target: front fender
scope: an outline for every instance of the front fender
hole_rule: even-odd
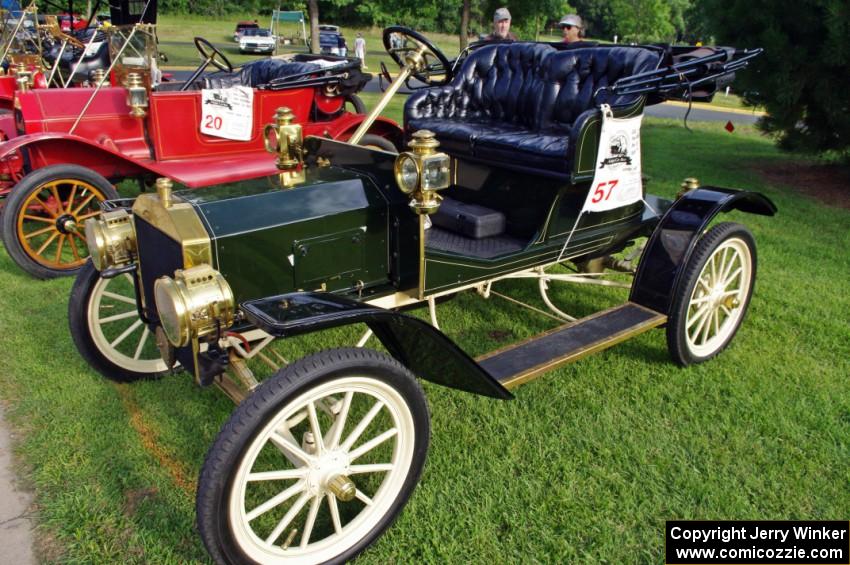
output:
[[[323,329],[364,322],[376,335],[392,356],[421,378],[447,387],[501,399],[513,398],[510,393],[442,332],[418,318],[327,293],[300,292],[248,301],[242,304],[241,309],[251,323],[273,336],[285,337],[309,333]]]
[[[155,172],[147,163],[127,156],[114,148],[77,136],[59,132],[43,132],[14,137],[0,145],[0,161],[13,156],[19,152],[26,152],[32,170],[59,163],[74,163],[91,169],[107,178],[113,178],[141,174],[145,172]]]
[[[669,315],[673,292],[698,240],[713,218],[719,213],[736,209],[749,213],[771,216],[777,212],[776,206],[766,197],[759,193],[714,187],[703,187],[686,193],[669,208],[650,237],[640,262],[631,291],[630,301]]]

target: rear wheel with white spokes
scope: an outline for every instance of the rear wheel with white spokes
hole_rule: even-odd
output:
[[[716,355],[728,345],[741,325],[750,301],[756,274],[756,250],[753,235],[743,226],[736,223],[721,223],[712,228],[700,239],[684,271],[675,293],[667,330],[668,347],[674,360],[682,365],[702,362]]]
[[[429,417],[423,391],[408,370],[387,355],[364,349],[336,349],[315,354],[285,367],[242,402],[220,432],[205,461],[198,486],[197,507],[199,529],[207,549],[218,563],[312,563],[339,562],[352,558],[374,541],[397,517],[419,480],[429,443]]]
[[[161,357],[153,334],[138,314],[133,276],[128,272],[109,279],[102,278],[91,262],[87,261],[76,278],[69,301],[69,324],[72,337],[79,352],[92,366],[109,379],[122,382],[161,376],[168,370]]]

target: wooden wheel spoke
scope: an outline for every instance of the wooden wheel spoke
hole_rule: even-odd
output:
[[[349,455],[350,461],[353,461],[380,445],[391,438],[397,435],[398,431],[396,428],[391,428],[355,449],[351,451]]]
[[[151,332],[147,326],[145,326],[141,337],[134,353],[133,359],[137,361],[140,357],[144,347]]]
[[[67,235],[61,234],[59,237],[59,239],[55,256],[55,263],[61,263],[61,257],[62,251]]]
[[[335,532],[338,534],[340,534],[342,530],[342,526],[338,508],[337,501],[335,495],[329,492],[326,496]]]
[[[91,212],[87,214],[82,215],[75,217],[78,222],[94,217],[98,216],[102,213],[98,209],[98,211]]]
[[[29,214],[24,214],[22,217],[23,220],[29,221],[33,221],[45,223],[54,224],[56,218],[49,218],[41,216],[36,216]]]
[[[35,253],[37,255],[42,255],[49,245],[59,236],[59,232],[54,230],[54,232],[41,246]]]
[[[58,212],[51,206],[47,203],[40,199],[37,194],[32,197],[30,201],[39,206],[46,213],[50,214],[51,218],[55,218],[59,216]],[[25,207],[25,209],[29,207],[29,205]]]
[[[384,406],[383,402],[377,401],[342,444],[342,448],[349,451],[353,445]]]
[[[104,297],[107,297],[117,301],[129,304],[136,305],[136,301],[135,298],[132,298],[112,292],[108,291],[104,291],[103,294]]]
[[[246,514],[247,521],[251,521],[255,519],[259,516],[282,504],[293,496],[300,492],[304,489],[304,485],[300,482],[298,482],[269,499]]]
[[[142,325],[142,321],[143,320],[139,319],[130,326],[112,342],[110,344],[111,348],[115,348],[121,343],[140,326]]]
[[[58,190],[57,186],[55,183],[50,186],[50,190],[56,204],[55,208],[57,211],[57,215],[64,210],[60,196]]]
[[[80,255],[75,242],[75,238],[80,237],[78,234],[73,233],[69,235],[69,240],[68,238],[70,248],[75,259],[79,261],[82,259]]]
[[[312,501],[311,505],[303,531],[300,547],[303,548],[307,546],[310,538],[321,503],[321,496],[315,496]]]
[[[83,210],[91,201],[91,200],[95,198],[95,194],[93,193],[88,195],[78,207],[71,212],[75,216],[79,214],[81,210]]]
[[[71,212],[73,203],[75,198],[78,186],[77,184],[73,184],[71,192],[68,198],[67,208],[65,208],[65,211],[69,213]]]
[[[51,225],[51,226],[25,234],[23,238],[28,239],[51,232],[56,232],[57,234],[55,226]]]
[[[300,512],[309,500],[311,496],[309,492],[303,492],[301,496],[295,502],[266,539],[266,543],[271,544],[277,540],[286,528]]]
[[[138,316],[138,312],[135,310],[131,310],[122,313],[113,315],[108,317],[99,319],[98,321],[101,325],[121,320],[126,319],[132,318],[134,316]]]
[[[373,500],[360,490],[358,488],[355,493],[355,497],[362,502],[367,506],[371,506],[373,504]]]

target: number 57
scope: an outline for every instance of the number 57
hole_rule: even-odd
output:
[[[618,180],[610,180],[610,181],[599,183],[594,191],[592,199],[592,203],[597,203],[603,200],[608,200],[610,197],[614,187],[618,184]],[[605,187],[608,186],[607,193]]]

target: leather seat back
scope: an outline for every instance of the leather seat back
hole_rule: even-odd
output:
[[[476,51],[465,61],[459,73],[448,88],[460,91],[456,107],[449,110],[450,115],[438,117],[493,121],[507,123],[518,123],[530,128],[537,127],[538,112],[534,111],[543,91],[543,65],[547,57],[556,52],[551,46],[540,44],[500,44],[486,47]]]
[[[661,57],[651,50],[632,47],[595,47],[558,52],[548,57],[544,67],[546,87],[537,107],[539,127],[554,128],[569,128],[580,114],[600,103],[607,103],[613,106],[627,105],[635,101],[639,95],[625,95],[609,98],[603,94],[594,101],[594,96],[599,89],[613,84],[618,79],[657,68]]]

